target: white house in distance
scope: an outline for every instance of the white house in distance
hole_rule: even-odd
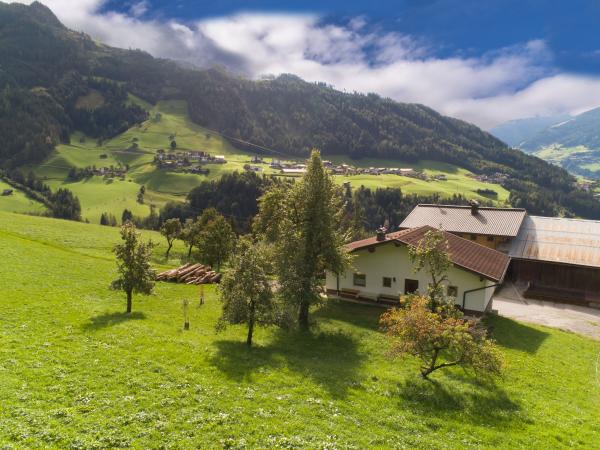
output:
[[[341,297],[386,303],[397,303],[400,295],[418,292],[424,294],[430,281],[430,275],[424,271],[414,273],[408,250],[408,246],[417,246],[426,233],[435,229],[427,225],[391,233],[378,232],[377,236],[347,244],[347,249],[355,255],[351,268],[342,274],[326,273],[326,287],[328,294]],[[502,283],[510,262],[508,255],[444,231],[451,260],[453,265],[448,272],[448,280],[445,284],[446,293],[450,296],[455,297],[457,305],[467,312],[482,313],[491,308],[491,299],[496,287]]]

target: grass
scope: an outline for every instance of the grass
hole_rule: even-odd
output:
[[[2,249],[0,319],[0,448],[212,448],[216,447],[355,448],[379,447],[442,448],[454,447],[539,448],[593,447],[597,441],[597,418],[600,413],[600,390],[595,366],[600,344],[576,335],[495,317],[489,321],[507,362],[506,375],[494,384],[456,368],[435,374],[431,383],[417,377],[417,361],[411,358],[391,361],[386,357],[386,341],[376,326],[381,309],[332,301],[314,310],[315,327],[308,334],[258,328],[255,348],[247,349],[244,344],[245,328],[236,325],[217,335],[214,330],[220,307],[213,286],[206,289],[206,304],[198,307],[198,287],[160,283],[151,297],[134,296],[134,314],[124,315],[125,297],[106,288],[116,274],[111,248],[118,239],[118,229],[0,212],[0,245]],[[191,299],[191,331],[183,332],[182,299]],[[163,266],[164,239],[152,232],[143,233],[159,242],[154,265]],[[184,249],[176,247],[172,267]]]
[[[46,209],[44,205],[36,201],[27,198],[24,193],[15,189],[6,183],[0,180],[0,193],[6,189],[12,189],[14,194],[7,196],[0,196],[0,211],[22,213],[26,213],[39,214],[45,211]]]
[[[40,165],[27,168],[44,178],[52,188],[69,187],[81,200],[83,217],[93,223],[98,223],[102,212],[109,212],[119,217],[125,207],[140,215],[148,215],[149,206],[140,206],[135,201],[135,195],[141,185],[145,185],[147,189],[147,204],[153,203],[160,207],[167,201],[183,199],[187,193],[202,181],[219,178],[225,173],[243,170],[243,166],[250,161],[251,155],[235,148],[219,135],[195,124],[188,118],[186,101],[163,101],[153,106],[134,96],[130,96],[130,102],[139,104],[150,111],[150,119],[145,122],[98,146],[96,140],[76,132],[71,138],[71,143],[59,145],[49,158]],[[427,195],[438,193],[443,197],[462,194],[469,198],[484,199],[475,191],[486,188],[496,190],[498,197],[490,199],[504,204],[508,199],[508,192],[499,185],[481,183],[467,176],[469,171],[448,164],[426,161],[415,164],[407,164],[393,160],[371,159],[351,161],[341,156],[333,156],[332,160],[362,166],[413,167],[423,169],[428,175],[445,174],[449,180],[429,182],[395,175],[335,177],[337,183],[348,181],[355,187],[362,185],[372,188],[381,187],[400,187],[404,192]],[[209,165],[210,173],[206,175],[183,174],[157,169],[152,163],[154,156],[159,149],[169,149],[170,136],[174,136],[177,143],[177,149],[183,151],[199,150],[226,156],[227,164],[221,165],[217,164]],[[71,184],[66,178],[70,167],[130,165],[126,183],[116,182],[111,184],[95,179]],[[276,174],[280,173],[264,164],[262,169],[264,174]],[[100,101],[94,96],[84,99],[91,104]],[[131,148],[134,141],[138,146],[136,150]],[[265,161],[270,162],[272,158],[266,157]]]
[[[563,147],[562,145],[554,144],[535,152],[535,155],[551,163],[562,166],[576,175],[581,175],[588,176],[597,175],[593,178],[598,178],[600,171],[600,164],[598,161],[600,157],[600,151],[597,149],[591,149],[583,145],[571,147]]]
[[[370,175],[336,176],[335,181],[341,184],[349,180],[353,186],[363,186],[373,189],[380,187],[402,188],[403,192],[422,195],[431,195],[436,193],[442,197],[449,197],[456,194],[460,194],[470,199],[473,198],[481,200],[494,200],[501,204],[508,203],[509,192],[499,184],[483,183],[469,176],[469,171],[447,163],[432,161],[421,161],[417,163],[405,163],[397,160],[371,159],[352,160],[343,156],[334,156],[329,159],[336,163],[345,163],[360,167],[390,167],[397,168],[402,167],[422,170],[427,176],[446,175],[446,181],[429,181],[390,174],[376,176]],[[492,198],[477,193],[477,189],[490,189],[496,191],[499,196]]]

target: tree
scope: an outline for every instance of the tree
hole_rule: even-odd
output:
[[[222,314],[217,324],[217,330],[222,330],[229,324],[238,324],[245,323],[248,327],[248,332],[246,342],[248,346],[252,345],[253,332],[256,324],[263,325],[273,324],[275,319],[272,289],[267,275],[268,271],[268,263],[260,247],[247,238],[240,240],[236,253],[231,262],[231,267],[224,275],[219,287],[220,297],[223,304]]]
[[[201,228],[199,222],[193,219],[187,219],[182,229],[181,235],[181,239],[185,242],[188,247],[188,260],[191,256],[193,247],[198,245],[198,240],[199,242]]]
[[[121,222],[122,224],[126,224],[127,222],[131,222],[133,219],[133,214],[130,210],[126,209],[124,209],[122,215]]]
[[[424,269],[430,276],[432,281],[428,286],[427,296],[430,302],[429,305],[431,311],[435,311],[436,307],[444,303],[444,295],[443,282],[447,280],[447,271],[452,265],[449,252],[448,243],[442,230],[430,230],[424,236],[416,247],[409,247],[409,256],[413,265],[413,272],[416,273]]]
[[[141,204],[145,203],[144,202],[144,198],[145,192],[146,190],[144,185],[142,185],[139,190],[137,194],[137,202]]]
[[[100,225],[108,226],[110,225],[108,213],[104,212],[101,215],[100,221]]]
[[[200,254],[205,261],[212,266],[216,266],[217,270],[220,270],[221,264],[225,262],[232,252],[235,241],[235,234],[231,226],[224,217],[212,208],[208,208],[198,219],[200,230],[197,244],[200,250]]]
[[[172,150],[176,149],[177,145],[176,141],[173,138],[170,143],[170,147]]]
[[[429,299],[422,297],[415,297],[407,308],[403,309],[394,308],[383,314],[380,321],[392,343],[391,356],[410,355],[420,358],[422,364],[420,370],[422,378],[427,378],[433,372],[442,368],[454,366],[470,367],[480,374],[496,375],[501,373],[502,365],[501,355],[494,342],[487,338],[487,332],[477,319],[467,320],[462,317],[462,313],[454,308],[454,313],[450,315],[442,315],[429,310]]]
[[[114,250],[116,257],[119,277],[111,283],[111,289],[124,291],[127,297],[127,307],[126,312],[130,313],[132,309],[132,297],[133,293],[139,293],[148,295],[152,292],[154,285],[155,274],[150,265],[150,259],[153,247],[154,246],[152,242],[145,243],[140,240],[140,235],[136,230],[135,225],[130,222],[128,222],[121,227],[121,237],[124,243],[116,245]]]
[[[64,188],[60,188],[53,194],[51,194],[49,199],[51,204],[52,217],[78,221],[81,220],[81,208],[79,200],[70,190]]]
[[[160,233],[166,238],[168,246],[166,253],[166,258],[168,259],[170,251],[173,245],[173,242],[181,236],[182,226],[180,220],[176,218],[166,220],[160,229]]]
[[[350,225],[350,231],[351,235],[349,239],[352,241],[363,239],[366,235],[365,226],[366,221],[364,208],[363,208],[357,193],[353,193],[352,198],[352,217]]]
[[[260,216],[256,222],[256,227],[266,239],[270,239],[274,247],[275,270],[281,287],[282,298],[298,307],[298,323],[301,328],[306,329],[309,325],[309,311],[310,305],[320,300],[319,292],[320,278],[325,270],[340,273],[348,263],[348,258],[343,246],[346,236],[339,231],[344,212],[341,189],[335,186],[324,168],[318,150],[311,153],[306,172],[300,181],[284,190],[276,187],[276,191],[268,192],[260,201]]]

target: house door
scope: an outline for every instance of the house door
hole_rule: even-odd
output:
[[[410,279],[405,279],[404,294],[409,294],[416,293],[419,287],[419,285],[418,280]]]

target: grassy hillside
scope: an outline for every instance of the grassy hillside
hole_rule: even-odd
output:
[[[328,448],[406,447],[591,448],[597,440],[597,418],[600,413],[600,394],[595,366],[599,343],[567,333],[493,317],[490,321],[508,365],[505,377],[493,384],[457,369],[433,375],[434,382],[422,382],[417,375],[417,362],[412,359],[390,361],[385,357],[386,342],[376,327],[380,308],[330,302],[315,311],[316,326],[309,334],[258,329],[255,349],[245,349],[243,328],[233,327],[217,335],[213,330],[220,308],[213,288],[207,289],[206,305],[197,307],[198,287],[159,283],[154,296],[134,298],[134,314],[124,315],[124,296],[106,289],[116,272],[110,249],[118,239],[117,229],[0,212],[0,246],[4,254],[0,271],[0,373],[0,446],[23,448],[75,448],[162,447],[185,448],[243,447]],[[182,299],[191,299],[191,331],[182,331]],[[165,249],[156,233],[144,233],[160,241],[159,254]]]
[[[9,196],[0,196],[0,211],[23,213],[31,213],[36,214],[44,212],[46,209],[44,205],[28,198],[21,192],[4,182],[0,180],[0,193],[7,189],[13,189],[13,194]]]
[[[588,148],[584,145],[580,145],[569,147],[563,146],[559,144],[554,144],[543,148],[534,152],[535,155],[545,160],[562,167],[568,170],[575,175],[597,179],[600,179],[600,150]]]
[[[188,116],[186,101],[161,101],[154,107],[131,95],[131,101],[150,109],[150,120],[98,145],[98,141],[77,133],[72,136],[70,144],[59,145],[49,158],[41,164],[29,167],[38,175],[44,178],[52,188],[67,187],[81,199],[83,217],[96,224],[103,212],[110,212],[119,217],[124,208],[132,210],[135,215],[145,216],[150,212],[149,204],[153,203],[160,206],[169,200],[180,200],[202,180],[220,177],[224,172],[242,171],[244,165],[250,161],[252,154],[237,149],[219,135],[193,123]],[[462,194],[469,198],[482,198],[475,190],[486,188],[496,190],[499,203],[508,200],[508,192],[502,186],[481,183],[466,175],[470,172],[450,164],[431,161],[416,163],[405,163],[396,160],[370,159],[353,160],[340,155],[329,158],[338,163],[344,162],[361,167],[411,167],[423,169],[427,175],[445,174],[448,180],[431,182],[394,175],[365,175],[335,178],[339,184],[349,180],[353,186],[380,187],[400,187],[406,193],[429,194],[436,192],[443,196]],[[198,150],[225,155],[228,162],[224,165],[214,164],[206,166],[211,170],[208,175],[176,173],[158,169],[151,163],[158,149],[169,149],[170,136],[175,136],[178,151]],[[67,175],[70,167],[83,168],[89,166],[113,166],[129,164],[130,169],[125,181],[108,181],[98,177],[76,182],[68,182]],[[136,202],[136,194],[142,184],[147,188],[146,202],[143,206]],[[262,173],[276,175],[280,171],[269,168],[265,163]],[[135,149],[130,149],[134,141],[139,146]],[[266,156],[265,161],[270,162],[272,158]]]

